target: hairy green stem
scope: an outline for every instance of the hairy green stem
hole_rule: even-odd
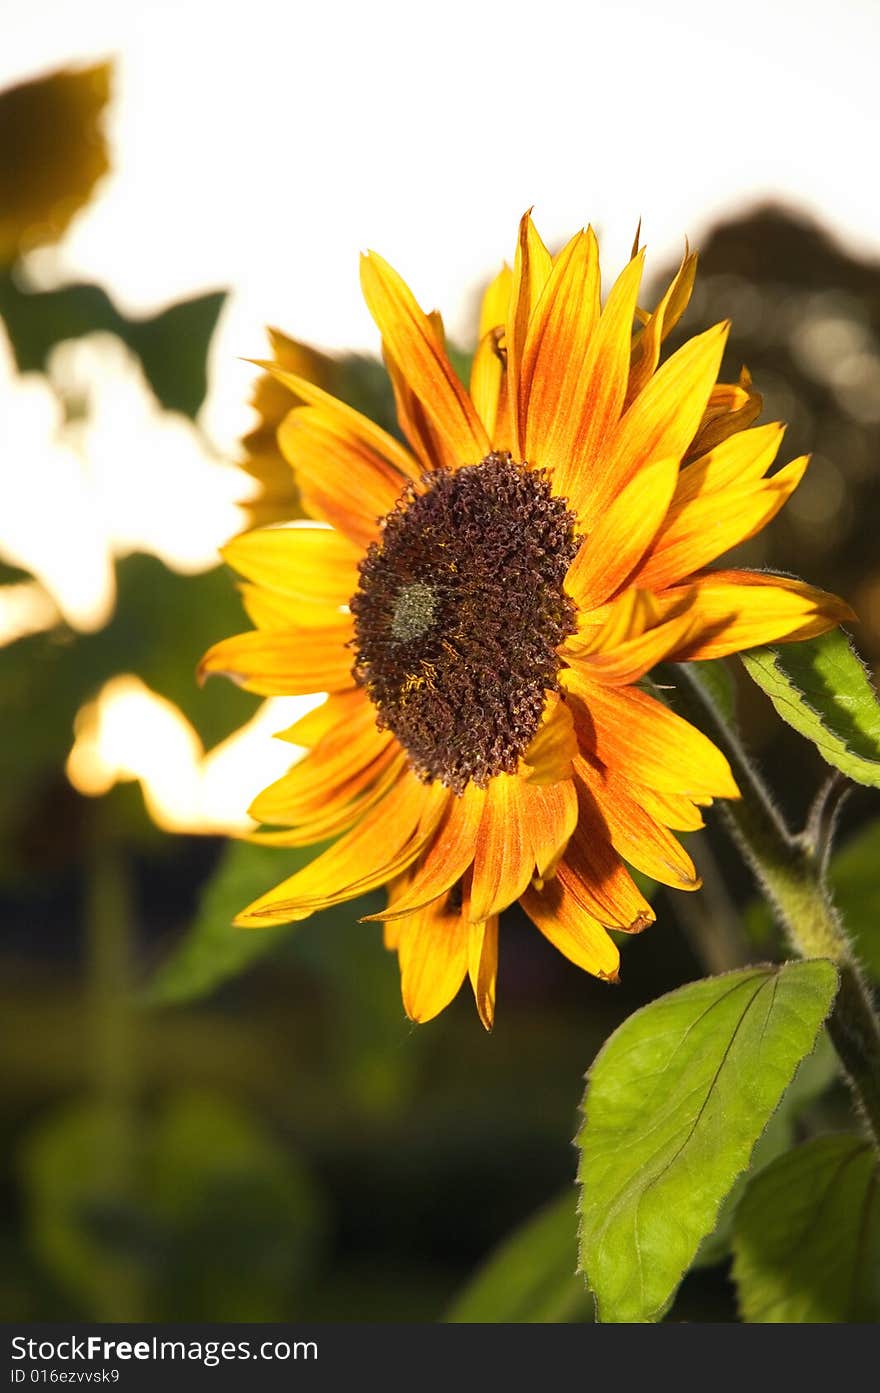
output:
[[[737,737],[723,719],[702,684],[686,664],[676,666],[677,703],[683,714],[707,733],[726,756],[743,797],[722,804],[723,819],[773,905],[794,951],[803,958],[825,957],[836,963],[840,976],[840,988],[826,1026],[858,1105],[876,1144],[880,1149],[880,1026],[869,991],[854,956],[848,936],[828,892],[824,874],[828,839],[791,833],[775,806],[768,790]]]

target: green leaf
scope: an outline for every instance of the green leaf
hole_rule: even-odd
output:
[[[552,1323],[589,1320],[591,1302],[583,1279],[577,1272],[575,1193],[567,1189],[559,1198],[543,1208],[501,1243],[490,1255],[455,1301],[445,1317],[449,1323]]]
[[[296,929],[296,925],[250,929],[232,927],[232,919],[247,904],[312,860],[324,848],[311,846],[290,851],[233,841],[225,849],[220,865],[204,892],[194,922],[168,960],[160,968],[143,997],[148,1005],[180,1004],[204,996],[273,952]]]
[[[864,667],[843,631],[837,629],[811,640],[786,645],[779,649],[761,648],[740,654],[747,673],[764,691],[783,720],[813,743],[827,762],[858,783],[880,788],[880,704]]]
[[[880,1210],[877,1159],[868,1143],[857,1136],[827,1136],[810,1141],[775,1161],[750,1184],[736,1214],[733,1272],[743,1319],[753,1323],[876,1322],[880,1317]]]
[[[694,674],[705,689],[720,713],[730,725],[735,721],[735,686],[730,668],[723,658],[715,660],[699,660],[689,664],[689,670]]]
[[[797,1120],[805,1110],[823,1094],[838,1073],[837,1057],[823,1029],[812,1053],[802,1060],[792,1081],[754,1149],[748,1170],[738,1176],[721,1207],[713,1231],[702,1241],[692,1267],[707,1267],[717,1264],[728,1257],[731,1249],[734,1221],[739,1203],[753,1177],[790,1148],[794,1141]]]
[[[175,304],[156,316],[144,319],[127,319],[101,287],[90,284],[75,284],[44,292],[31,292],[22,288],[12,274],[0,275],[0,316],[5,322],[20,372],[44,371],[51,350],[58,342],[100,331],[113,333],[123,340],[139,357],[156,396],[165,407],[195,417],[206,395],[208,349],[227,293],[219,290]]]
[[[580,1261],[596,1297],[599,1319],[608,1322],[659,1320],[705,1236],[714,1229],[722,1202],[750,1161],[752,1152],[803,1057],[809,1053],[834,998],[838,974],[831,963],[819,960],[755,967],[689,984],[633,1014],[607,1041],[590,1071],[580,1135],[581,1231]]]

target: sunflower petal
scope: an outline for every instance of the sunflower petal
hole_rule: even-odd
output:
[[[557,257],[542,295],[532,315],[525,341],[519,375],[519,439],[523,442],[524,457],[533,468],[567,468],[575,445],[581,416],[571,407],[582,400],[587,349],[599,319],[599,281],[598,248],[592,228],[575,236]]]
[[[324,908],[344,902],[390,881],[415,860],[433,835],[449,794],[438,785],[427,787],[407,772],[388,793],[383,801],[346,834],[297,873],[255,901],[233,921],[239,927],[259,927],[299,921]]]
[[[753,536],[772,520],[800,483],[807,467],[808,457],[803,457],[793,461],[769,479],[745,489],[730,489],[698,497],[683,507],[659,529],[648,556],[638,570],[636,580],[640,586],[660,590],[704,567],[708,563]]]
[[[558,879],[552,879],[540,892],[530,887],[522,896],[520,902],[524,910],[546,938],[575,965],[601,979],[618,981],[619,955],[617,947],[605,929],[585,912],[570,890]]]
[[[284,595],[334,606],[345,605],[358,586],[357,564],[362,553],[345,538],[329,527],[293,526],[263,528],[242,534],[220,549],[224,560],[248,580]]]
[[[715,658],[765,644],[806,639],[823,633],[837,625],[855,620],[857,616],[845,602],[836,596],[795,579],[770,573],[744,570],[722,570],[689,576],[687,586],[664,591],[664,599],[673,600],[686,588],[694,589],[693,608],[695,626],[680,650],[672,656],[678,661]]]
[[[591,681],[572,668],[563,673],[564,684],[575,699],[572,709],[582,747],[596,755],[603,766],[622,769],[635,782],[698,801],[703,798],[740,796],[726,759],[705,735],[648,694],[634,688],[611,688]]]
[[[394,508],[406,484],[401,475],[370,447],[357,438],[340,434],[335,430],[331,416],[314,407],[299,407],[292,410],[278,429],[278,447],[294,468],[303,503],[311,515],[335,528],[357,547],[364,550],[379,534],[379,521]]]
[[[469,925],[460,910],[441,903],[426,908],[400,922],[397,946],[401,973],[401,991],[406,1014],[411,1020],[421,1023],[436,1017],[457,995],[468,968]]]
[[[472,922],[484,921],[516,901],[531,880],[534,864],[531,842],[525,822],[518,775],[498,774],[487,786],[485,804],[475,846],[469,913]]]
[[[320,691],[337,692],[353,686],[351,652],[346,646],[353,634],[351,615],[341,615],[319,628],[309,628],[282,632],[261,630],[246,633],[223,640],[212,647],[202,659],[196,672],[201,683],[210,675],[222,674],[245,689],[263,695],[303,695]]]
[[[575,763],[576,774],[592,794],[601,810],[613,847],[633,867],[661,883],[685,890],[696,890],[700,883],[690,857],[665,827],[658,824],[638,802],[631,797],[623,781],[607,773],[601,773],[588,759],[580,758]]]
[[[434,841],[418,866],[410,875],[407,887],[396,896],[393,904],[382,913],[367,917],[373,919],[384,919],[412,914],[438,899],[459,881],[473,862],[478,833],[486,802],[486,792],[470,783],[461,796],[451,799]]]
[[[627,640],[615,647],[591,654],[578,660],[572,660],[575,667],[580,661],[584,671],[592,680],[615,686],[633,684],[671,653],[680,649],[693,628],[695,621],[686,602],[682,612],[635,637]]]
[[[725,322],[689,340],[661,366],[622,417],[603,449],[604,474],[597,480],[591,503],[592,519],[600,518],[609,501],[648,459],[671,458],[681,460],[699,425],[717,375],[730,326]],[[585,525],[589,525],[591,518],[584,516]]]
[[[523,755],[520,768],[523,778],[535,784],[551,784],[569,777],[571,770],[571,762],[578,749],[571,716],[558,694],[550,692],[539,729]]]
[[[392,465],[406,478],[417,481],[421,473],[418,463],[402,444],[368,417],[349,406],[306,378],[289,371],[276,362],[269,360],[253,360],[255,365],[261,367],[303,402],[320,410],[323,418],[329,421],[336,435],[363,443]]]
[[[511,419],[510,431],[514,452],[520,458],[525,458],[523,441],[520,431],[520,382],[522,357],[531,319],[552,271],[553,260],[533,224],[530,210],[521,219],[514,265],[506,333],[508,396]]]
[[[399,275],[376,253],[371,252],[361,260],[361,281],[365,299],[393,359],[401,365],[412,390],[443,437],[446,445],[460,465],[475,464],[484,458],[491,449],[487,434],[466,391],[459,381],[429,319],[419,307],[412,294]]]
[[[486,1030],[492,1030],[494,1022],[498,951],[498,915],[480,923],[470,923],[468,942],[468,971],[479,1016]]]
[[[697,256],[686,251],[681,266],[654,311],[647,319],[642,329],[633,337],[632,356],[626,400],[627,407],[644,388],[656,370],[663,342],[682,316],[691,296],[696,272]]]
[[[573,780],[568,779],[544,786],[526,782],[522,784],[520,795],[522,800],[525,823],[531,844],[533,859],[538,878],[544,880],[552,877],[575,829],[578,818],[578,801]]]
[[[670,456],[648,464],[624,487],[599,519],[590,534],[581,546],[566,576],[565,588],[581,610],[588,611],[599,606],[619,589],[638,565],[660,528],[673,495],[678,475],[678,460]]]

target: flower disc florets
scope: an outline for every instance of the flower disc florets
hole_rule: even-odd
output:
[[[558,646],[574,629],[574,606],[563,590],[563,580],[578,547],[574,517],[563,499],[553,496],[545,474],[514,463],[508,454],[492,453],[476,465],[426,475],[419,489],[410,488],[383,523],[381,539],[372,544],[360,566],[361,583],[350,604],[355,620],[356,677],[375,704],[380,726],[389,728],[406,750],[416,771],[425,779],[438,779],[459,794],[470,780],[482,786],[500,772],[513,772],[539,726],[547,691],[557,688]]]

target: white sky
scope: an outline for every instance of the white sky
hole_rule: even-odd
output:
[[[746,0],[738,4],[694,3],[450,0],[428,7],[393,0],[218,4],[216,0],[76,0],[4,0],[0,81],[11,81],[61,62],[116,54],[120,65],[112,132],[118,169],[94,206],[77,221],[62,250],[63,272],[97,277],[131,310],[146,311],[194,290],[228,284],[236,293],[214,353],[215,375],[208,423],[223,444],[239,423],[250,371],[235,357],[263,352],[260,326],[268,321],[328,348],[375,346],[373,329],[359,297],[357,252],[368,245],[380,250],[408,277],[424,304],[441,306],[453,328],[463,329],[471,292],[511,249],[516,221],[529,203],[546,238],[557,242],[588,220],[597,225],[612,269],[626,256],[639,215],[654,263],[680,250],[685,232],[695,244],[713,216],[772,194],[816,210],[850,243],[863,249],[880,246],[880,197],[875,173],[880,133],[876,80],[880,11],[876,0]]]

